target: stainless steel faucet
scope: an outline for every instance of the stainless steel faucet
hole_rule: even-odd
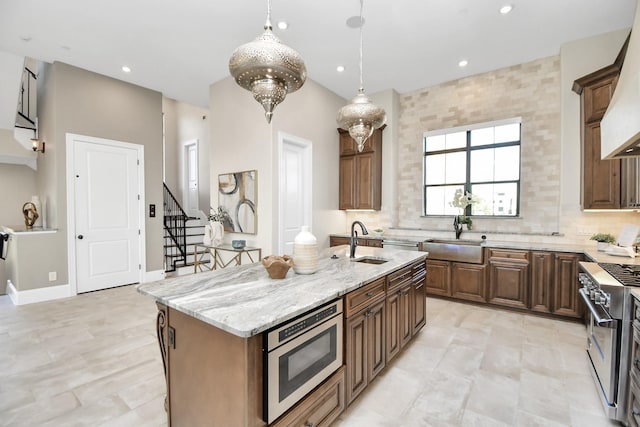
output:
[[[355,224],[359,225],[362,231],[363,235],[367,235],[369,233],[368,232],[364,224],[360,221],[353,221],[352,226],[351,224],[350,245],[350,257],[351,259],[355,258],[355,254],[357,243],[357,233],[355,230]]]

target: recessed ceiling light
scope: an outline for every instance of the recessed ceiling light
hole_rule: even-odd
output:
[[[345,67],[341,65],[339,65],[338,67],[337,65],[337,69],[336,67],[337,72],[343,72],[345,69]]]
[[[284,30],[288,28],[288,23],[284,21],[280,21],[277,23],[277,27],[282,30]]]
[[[466,67],[468,65],[468,61],[466,60],[461,60],[458,62],[458,66],[462,68],[462,67]]]
[[[25,35],[21,36],[20,35],[20,39],[25,42],[28,42],[32,40],[31,36]]]
[[[122,71],[126,73],[127,73],[131,72],[131,68],[125,65],[126,66],[122,66]]]
[[[507,14],[511,12],[513,8],[513,6],[511,5],[506,5],[501,8],[500,9],[500,13],[503,14]]]

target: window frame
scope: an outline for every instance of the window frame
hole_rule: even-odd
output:
[[[471,189],[473,185],[492,184],[516,184],[516,211],[514,215],[471,215],[471,205],[467,206],[462,214],[466,216],[472,216],[476,218],[520,218],[522,167],[522,120],[520,116],[506,119],[461,126],[424,132],[422,142],[423,146],[422,173],[422,217],[445,217],[451,215],[445,214],[427,214],[427,187],[462,186],[465,192],[473,193]],[[518,180],[487,181],[471,182],[471,155],[473,151],[485,149],[515,146],[519,147]],[[466,161],[465,182],[449,182],[427,185],[426,180],[427,175],[426,170],[427,156],[457,152],[465,152]],[[520,126],[520,138],[516,141],[503,142],[476,146],[471,146],[471,134],[473,130],[496,127],[516,123]],[[466,142],[464,147],[431,151],[427,151],[427,137],[446,135],[460,132],[466,132]]]

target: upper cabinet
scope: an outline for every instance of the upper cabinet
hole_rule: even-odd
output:
[[[372,135],[366,142],[363,151],[358,154],[355,142],[346,130],[338,129],[340,144],[339,193],[339,209],[362,209],[381,210],[382,158],[382,133],[385,126],[373,131]]]
[[[581,141],[582,163],[582,209],[616,209],[625,208],[637,203],[634,195],[628,196],[627,184],[633,170],[635,160],[625,159],[602,160],[600,123],[608,107],[616,87],[626,52],[627,43],[625,43],[613,64],[582,77],[574,82],[572,90],[581,96]]]
[[[582,204],[584,209],[613,209],[620,208],[620,168],[621,164],[620,160],[601,160],[600,122],[608,106],[616,85],[619,73],[619,67],[614,64],[583,77],[574,82],[573,90],[581,95],[581,143],[583,176],[582,187]]]

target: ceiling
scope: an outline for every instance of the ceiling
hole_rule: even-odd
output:
[[[0,50],[48,62],[59,61],[162,92],[165,96],[204,107],[209,105],[208,85],[228,76],[228,60],[235,47],[252,40],[260,34],[266,18],[267,0],[204,1],[200,0],[31,0],[9,1],[0,1]],[[556,54],[563,43],[631,26],[637,0],[365,0],[364,5],[364,86],[368,94],[392,88],[403,93],[443,82]],[[358,60],[359,30],[346,27],[346,19],[359,14],[359,0],[272,0],[272,21],[286,20],[289,24],[288,30],[274,29],[275,35],[302,55],[310,78],[345,98],[354,97],[359,84]],[[514,5],[511,14],[501,15],[498,10],[507,3]],[[126,64],[133,70],[128,75],[121,71],[121,67]],[[457,64],[463,58],[470,64],[462,69]],[[335,71],[338,64],[346,67],[342,74]]]

